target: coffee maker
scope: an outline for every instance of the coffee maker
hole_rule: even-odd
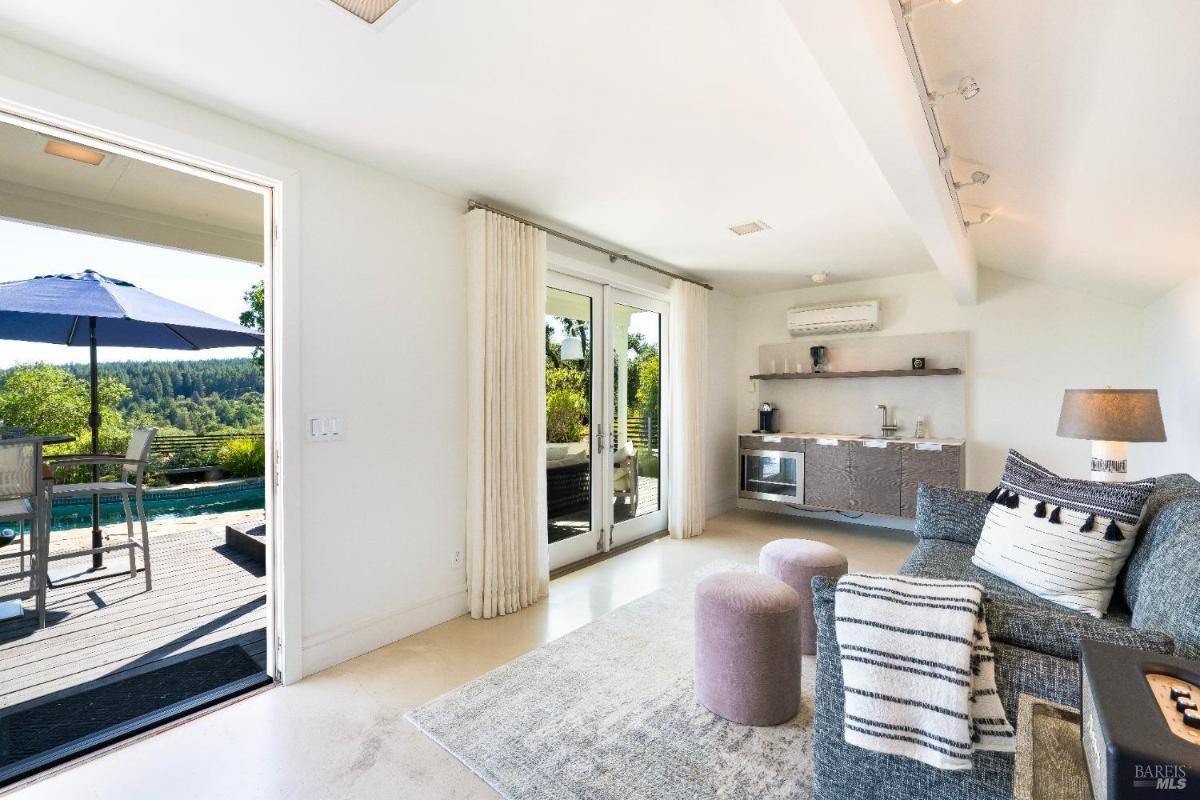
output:
[[[828,371],[828,355],[826,346],[812,346],[810,349],[810,355],[812,362],[812,369],[814,373],[823,373]]]
[[[779,426],[778,422],[779,414],[779,409],[775,407],[769,402],[764,402],[759,409],[759,421],[758,428],[753,433],[775,433],[779,432]]]

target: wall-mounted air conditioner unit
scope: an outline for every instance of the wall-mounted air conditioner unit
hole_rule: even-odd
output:
[[[787,325],[789,333],[794,337],[822,334],[856,332],[877,330],[879,326],[879,300],[790,308],[787,313]]]

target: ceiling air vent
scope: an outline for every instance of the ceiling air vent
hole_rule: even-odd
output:
[[[771,229],[770,226],[760,220],[755,220],[746,223],[730,226],[729,230],[738,235],[742,236]]]
[[[374,23],[395,6],[399,4],[402,0],[331,0],[337,5],[348,11],[368,23]],[[410,5],[413,0],[408,0],[404,5]]]

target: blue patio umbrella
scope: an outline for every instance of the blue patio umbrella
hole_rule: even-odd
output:
[[[177,302],[154,295],[127,282],[87,270],[82,273],[51,275],[0,283],[0,339],[53,343],[90,348],[91,409],[88,421],[91,432],[91,451],[98,453],[100,420],[98,396],[97,346],[187,350],[263,345],[263,334]],[[103,546],[99,526],[99,498],[93,496],[93,547]],[[102,568],[102,554],[93,554],[93,570]]]

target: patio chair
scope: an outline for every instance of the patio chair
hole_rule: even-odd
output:
[[[143,501],[145,470],[156,428],[138,427],[132,432],[125,456],[87,454],[60,456],[47,459],[47,463],[54,469],[84,465],[121,465],[120,480],[77,483],[55,483],[49,492],[52,498],[68,497],[117,495],[121,497],[127,528],[127,541],[118,544],[72,551],[51,556],[50,561],[124,549],[128,549],[130,577],[136,577],[135,549],[142,549],[146,591],[152,590],[150,546]],[[134,539],[134,523],[129,504],[132,496],[141,530],[141,543]]]
[[[0,547],[8,547],[14,540],[20,543],[17,552],[0,552],[0,559],[20,559],[18,572],[4,574],[5,581],[29,579],[27,588],[0,596],[0,602],[6,603],[34,598],[39,629],[46,626],[46,606],[49,506],[43,474],[41,441],[37,439],[7,439],[0,442],[0,526],[16,526],[13,535],[5,535]]]
[[[631,441],[627,441],[614,454],[613,494],[614,498],[629,497],[631,515],[635,515],[638,503],[638,464],[637,460],[638,452],[635,444]]]

